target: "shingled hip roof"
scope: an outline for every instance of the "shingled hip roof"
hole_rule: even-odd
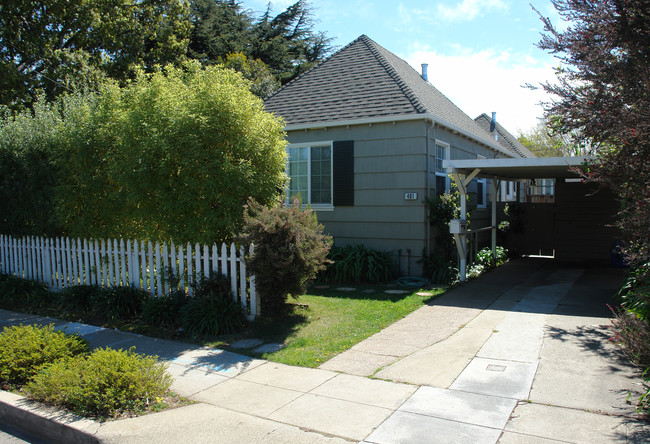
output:
[[[399,120],[410,118],[432,118],[437,122],[472,138],[508,155],[516,155],[510,150],[506,150],[496,142],[474,121],[427,81],[407,63],[366,36],[362,35],[318,65],[292,81],[265,100],[266,110],[284,118],[288,130],[292,127],[315,127],[343,122],[377,120],[395,118]]]

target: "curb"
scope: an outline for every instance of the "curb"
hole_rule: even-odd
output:
[[[0,391],[0,422],[20,431],[29,436],[53,443],[66,443],[75,444],[98,443],[102,442],[95,435],[99,429],[100,423],[69,413],[62,412],[58,410],[48,408],[21,396],[8,392]]]

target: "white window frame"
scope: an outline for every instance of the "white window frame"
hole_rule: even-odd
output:
[[[306,201],[303,197],[303,207],[308,206],[315,210],[334,210],[333,201],[334,195],[333,180],[334,154],[333,149],[333,141],[329,141],[320,141],[288,144],[286,148],[287,156],[289,155],[289,148],[303,148],[326,147],[328,146],[330,150],[330,203],[311,203],[311,197],[312,191],[311,187],[312,177],[312,172],[311,149],[307,150],[308,156],[307,164],[308,168],[307,192]],[[290,182],[287,184],[286,195],[286,201],[289,202],[290,198]],[[287,158],[286,173],[290,180],[291,180],[289,173],[289,157]]]
[[[443,193],[440,193],[440,190],[437,189],[437,179],[436,182],[436,194],[450,193],[450,179],[446,171],[438,171],[438,146],[442,147],[445,151],[443,160],[450,160],[450,144],[446,142],[436,139],[435,142],[435,153],[434,168],[436,177],[445,177],[445,189]]]

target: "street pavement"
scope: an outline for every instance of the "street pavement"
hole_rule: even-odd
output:
[[[125,348],[135,346],[138,352],[159,355],[175,379],[172,389],[197,404],[134,418],[99,423],[43,409],[9,393],[0,393],[0,423],[20,416],[22,423],[46,430],[45,440],[62,437],[61,442],[228,442],[329,443],[358,442],[378,444],[399,443],[579,443],[650,442],[650,426],[634,415],[634,406],[625,401],[641,394],[641,370],[628,363],[609,338],[610,314],[605,307],[621,284],[622,270],[605,267],[580,266],[533,259],[515,261],[453,289],[408,316],[315,369],[288,366],[225,351],[0,310],[0,325],[27,323],[53,323],[66,331],[79,333],[94,346]],[[53,422],[67,430],[49,427]]]

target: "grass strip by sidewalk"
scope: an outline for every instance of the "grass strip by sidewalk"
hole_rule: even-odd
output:
[[[335,285],[328,289],[311,288],[308,294],[289,301],[293,304],[292,313],[285,318],[271,321],[259,321],[249,326],[248,331],[226,339],[208,343],[207,345],[223,348],[276,362],[307,367],[317,367],[324,362],[341,353],[424,305],[427,301],[444,293],[444,289],[427,290],[409,289],[407,294],[387,294],[384,290],[399,289],[397,287],[362,285],[356,286],[354,291],[339,291]],[[268,343],[279,342],[286,346],[278,352],[261,354],[252,352],[252,349],[245,350],[229,348],[228,344],[244,338],[256,338]]]

